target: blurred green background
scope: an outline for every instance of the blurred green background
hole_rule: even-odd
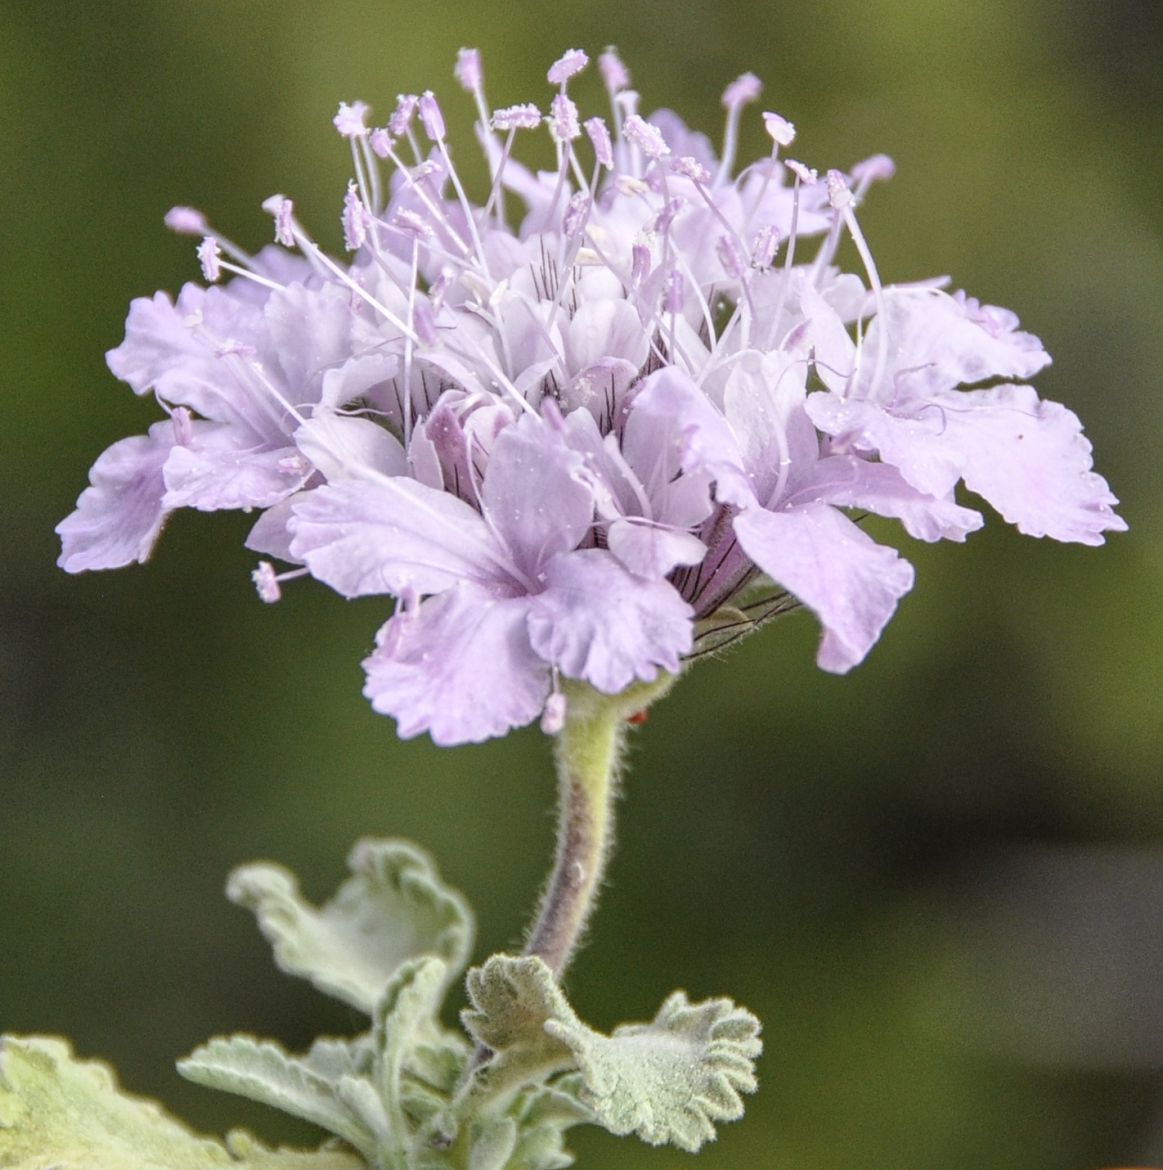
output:
[[[597,1027],[649,1015],[672,988],[737,997],[766,1021],[761,1093],[702,1160],[720,1170],[1003,1170],[1163,1164],[1163,497],[1160,492],[1163,247],[1163,6],[1156,0],[843,0],[758,6],[733,0],[407,5],[361,0],[110,0],[104,3],[0,1],[0,304],[5,353],[0,670],[0,1028],[71,1034],[81,1054],[111,1058],[132,1090],[158,1096],[203,1129],[244,1122],[269,1140],[312,1140],[310,1131],[180,1081],[171,1061],[211,1034],[250,1029],[296,1046],[359,1022],[273,970],[249,919],[220,896],[227,870],[257,856],[291,864],[315,898],[333,889],[349,845],[362,834],[407,835],[424,844],[480,910],[479,954],[516,945],[550,857],[554,790],[547,746],[537,730],[456,752],[404,742],[360,700],[360,662],[385,609],[302,584],[269,609],[253,598],[243,516],[178,516],[150,566],[71,579],[55,569],[54,524],[69,511],[98,452],[156,417],[105,371],[102,352],[120,341],[128,299],[196,277],[191,241],[167,235],[160,218],[172,203],[195,204],[246,246],[270,237],[262,198],[283,191],[331,243],[349,160],[329,123],[338,100],[362,97],[386,112],[398,92],[436,88],[466,155],[470,112],[450,76],[458,46],[481,47],[493,104],[547,99],[543,71],[564,48],[619,45],[649,108],[667,105],[717,137],[722,86],[748,68],[767,81],[764,103],[797,123],[797,158],[842,167],[878,150],[896,158],[898,178],[874,192],[861,217],[886,280],[946,273],[981,299],[1014,308],[1056,357],[1037,385],[1080,413],[1133,531],[1098,550],[1022,539],[994,520],[965,547],[909,547],[919,580],[867,663],[846,679],[816,671],[814,621],[796,616],[691,674],[636,736],[609,889],[568,983],[576,1008]],[[581,1166],[673,1168],[687,1156],[575,1130]],[[765,149],[754,114],[745,145]]]

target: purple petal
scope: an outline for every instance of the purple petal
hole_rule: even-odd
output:
[[[959,293],[955,297],[932,290],[887,290],[884,309],[875,317],[864,342],[861,369],[853,394],[889,404],[997,377],[1028,379],[1051,362],[1037,337],[1017,330],[1018,318],[1010,311],[980,303]],[[884,336],[888,362],[878,387],[872,387],[877,348]]]
[[[645,581],[632,575],[604,550],[590,549],[557,556],[547,565],[547,590],[532,598],[528,626],[533,649],[570,678],[583,679],[605,693],[618,693],[635,681],[652,681],[660,670],[678,671],[681,656],[692,648],[692,610],[667,581]]]
[[[554,555],[575,548],[587,534],[593,518],[593,493],[584,480],[582,456],[567,447],[562,434],[535,417],[526,414],[498,437],[490,457],[482,494],[482,506],[490,524],[506,542],[517,565],[533,579]]]
[[[883,461],[898,468],[908,482],[921,492],[936,499],[950,496],[962,473],[962,458],[955,446],[947,442],[944,410],[934,404],[924,404],[915,416],[896,416],[872,402],[850,399],[828,392],[810,394],[804,407],[810,418],[825,433],[852,443],[862,450],[877,452]]]
[[[164,468],[165,494],[163,501],[167,508],[190,507],[203,511],[267,507],[276,503],[302,486],[311,469],[295,448],[259,449],[233,426],[195,420],[192,424],[192,436],[186,445],[175,446]]]
[[[325,374],[340,369],[352,356],[351,334],[354,317],[351,305],[351,294],[339,284],[326,284],[319,288],[308,288],[299,283],[272,292],[266,303],[264,313],[266,329],[292,405],[319,402]]]
[[[568,375],[572,375],[607,359],[621,359],[637,370],[645,363],[651,344],[637,312],[627,301],[602,298],[582,303],[574,314],[563,334],[564,353]]]
[[[294,440],[301,454],[330,480],[369,470],[388,476],[399,476],[407,473],[407,460],[400,442],[385,428],[367,418],[348,416],[321,409],[294,432]]]
[[[1117,502],[1104,479],[1092,471],[1091,446],[1082,434],[1077,415],[1057,403],[1041,401],[1029,385],[1002,385],[986,390],[940,393],[924,404],[913,404],[914,416],[898,417],[872,403],[847,400],[825,393],[810,395],[807,410],[818,426],[829,434],[848,436],[859,445],[879,452],[882,461],[899,468],[905,479],[922,493],[939,498],[949,497],[959,477],[1026,534],[1094,545],[1103,543],[1103,531],[1123,531],[1127,525],[1111,510]]]
[[[802,483],[797,493],[786,501],[787,506],[816,501],[843,507],[862,508],[881,516],[900,520],[908,533],[915,538],[930,542],[946,538],[963,543],[967,534],[982,527],[984,521],[979,512],[959,506],[952,498],[936,499],[918,491],[904,480],[897,468],[884,463],[872,463],[853,454],[825,458],[816,463],[809,478]]]
[[[811,467],[819,456],[819,441],[816,431],[803,409],[805,394],[805,363],[782,354],[763,354],[750,350],[737,356],[725,384],[723,395],[725,417],[738,442],[752,492],[766,506],[772,506],[776,492],[782,495],[786,489],[787,468],[794,474],[801,468]]]
[[[623,519],[612,523],[607,534],[607,545],[611,553],[635,576],[648,579],[660,579],[679,566],[692,566],[701,562],[707,551],[706,547],[700,539],[689,532],[672,530],[650,522],[639,522]]]
[[[290,550],[291,535],[289,525],[297,496],[292,496],[264,510],[250,530],[245,541],[245,547],[257,553],[291,563],[299,563]]]
[[[58,565],[70,573],[119,567],[148,559],[170,509],[163,506],[164,485],[162,469],[175,444],[174,425],[169,419],[152,425],[147,436],[134,436],[115,443],[98,458],[90,473],[90,485],[79,497],[76,510],[55,527],[63,543]]]
[[[641,413],[642,424],[652,423],[676,446],[684,472],[706,472],[714,476],[717,484],[716,494],[719,501],[745,507],[755,504],[755,495],[743,465],[743,457],[738,441],[725,419],[688,375],[675,367],[666,367],[648,376],[632,405],[632,413]]]
[[[397,613],[379,632],[375,651],[362,663],[368,675],[364,693],[376,711],[396,717],[402,739],[428,731],[434,743],[445,746],[486,740],[532,721],[540,712],[550,691],[548,666],[531,649],[526,624],[529,602],[527,598],[497,599],[465,585],[424,601],[416,610]]]
[[[347,597],[386,593],[399,594],[410,588],[424,594],[441,592],[462,581],[475,582],[491,592],[503,595],[520,590],[506,570],[505,553],[479,514],[467,504],[445,492],[437,491],[404,477],[369,480],[344,479],[302,494],[293,507],[291,552],[294,558],[307,564],[312,574]]]
[[[948,443],[959,450],[966,485],[987,500],[1007,520],[1025,534],[1095,545],[1104,543],[1103,531],[1125,531],[1128,525],[1111,510],[1118,501],[1103,478],[1092,471],[1092,448],[1075,413],[1058,403],[1039,400],[1033,389],[1025,385],[1002,385],[987,390],[941,395],[938,405],[946,409]]]
[[[747,553],[763,571],[815,612],[825,630],[816,661],[822,669],[842,674],[863,660],[894,611],[897,600],[913,586],[913,568],[892,549],[877,544],[845,516],[825,504],[814,504],[782,513],[751,509],[736,515],[734,529]]]
[[[148,392],[161,375],[183,360],[199,362],[207,360],[206,346],[195,337],[187,321],[197,317],[206,291],[195,285],[188,284],[183,288],[177,308],[166,293],[158,292],[151,298],[136,298],[131,302],[124,341],[106,354],[107,365],[114,375],[129,384],[138,395]]]

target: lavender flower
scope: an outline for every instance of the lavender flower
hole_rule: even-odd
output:
[[[145,560],[172,509],[263,509],[247,546],[296,567],[279,575],[264,561],[255,577],[264,601],[278,598],[279,580],[308,573],[348,597],[388,593],[399,600],[366,662],[366,696],[408,736],[427,731],[441,744],[483,740],[542,716],[547,730],[561,725],[563,680],[580,680],[609,695],[680,669],[684,660],[801,604],[821,621],[820,667],[842,673],[863,660],[914,578],[910,564],[862,531],[850,510],[898,519],[915,539],[963,541],[983,517],[953,497],[961,481],[1025,533],[1090,544],[1124,527],[1074,413],[1040,399],[1026,381],[1051,359],[1010,313],[943,290],[943,281],[883,285],[855,216],[870,185],[893,170],[882,156],[825,176],[781,155],[796,131],[783,117],[764,113],[772,153],[734,173],[739,120],[762,88],[751,74],[728,86],[722,153],[667,110],[643,119],[625,67],[611,51],[599,62],[610,98],[609,118],[581,117],[568,88],[589,59],[572,49],[550,68],[551,101],[489,110],[479,55],[463,50],[455,74],[474,101],[491,183],[481,203],[471,202],[450,158],[442,109],[433,93],[403,96],[384,127],[371,127],[363,103],[342,104],[334,124],[351,146],[354,175],[342,203],[347,260],[327,257],[297,222],[289,199],[269,200],[279,246],[249,258],[191,209],[174,209],[168,224],[204,238],[198,252],[207,281],[231,274],[227,285],[134,301],[124,343],[108,354],[110,368],[139,394],[152,393],[170,418],[102,454],[74,513],[61,523],[62,567],[72,572]],[[514,147],[544,125],[557,153],[553,171],[533,173],[514,158]],[[841,272],[835,254],[844,233],[854,241],[864,272]]]

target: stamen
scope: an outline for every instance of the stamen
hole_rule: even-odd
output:
[[[340,134],[347,138],[354,138],[366,133],[366,118],[371,108],[361,100],[353,103],[341,102],[337,113],[333,119],[333,123]]]
[[[369,137],[369,144],[372,150],[379,159],[387,159],[392,151],[393,142],[389,132],[383,128],[374,128]]]
[[[275,222],[275,241],[282,246],[290,248],[295,246],[294,222],[293,218],[294,212],[293,201],[285,196],[276,194],[271,196],[262,203],[262,209],[273,215]]]
[[[467,92],[474,93],[481,89],[483,78],[480,55],[478,50],[462,47],[458,52],[454,75],[456,79]]]
[[[603,119],[599,117],[591,117],[584,122],[584,128],[593,148],[597,165],[612,171],[614,164],[611,137]]]
[[[413,120],[420,100],[417,95],[409,94],[405,95],[398,95],[396,107],[388,122],[388,129],[393,137],[397,138],[407,135],[410,131]]]
[[[364,244],[367,238],[368,213],[357,192],[356,184],[352,181],[348,184],[341,220],[343,230],[345,246],[348,251],[358,251]]]
[[[590,60],[583,50],[570,49],[550,67],[546,78],[550,84],[563,86],[563,92],[568,80],[583,70]]]
[[[177,234],[196,236],[207,235],[210,231],[210,225],[204,214],[196,209],[185,206],[174,206],[165,214],[163,222],[167,228]]]
[[[579,192],[571,198],[563,219],[563,231],[566,237],[571,238],[579,235],[583,230],[591,208],[591,200],[588,192]]]
[[[791,144],[795,137],[795,125],[776,113],[768,111],[763,114],[765,129],[777,146],[785,147]]]
[[[535,129],[540,126],[543,116],[537,106],[530,103],[523,103],[496,110],[491,117],[492,124],[495,129],[502,131],[512,131],[516,129]]]
[[[209,283],[215,283],[220,279],[221,273],[220,253],[217,241],[213,236],[206,236],[197,249],[197,255],[204,278]]]
[[[876,315],[884,321],[885,301],[883,289],[875,262],[854,214],[854,198],[842,173],[831,169],[827,177],[829,202],[842,216],[864,265],[874,297]],[[882,328],[878,330],[876,352],[872,377],[869,384],[869,393],[874,396],[882,378],[887,360],[887,342],[886,331]],[[858,375],[863,346],[858,349],[853,378]]]
[[[611,95],[628,87],[631,81],[630,75],[614,47],[610,46],[599,56],[598,65],[605,86]]]
[[[671,152],[659,130],[636,114],[627,117],[624,127],[625,136],[649,158],[655,160],[668,156]]]
[[[268,561],[260,561],[251,576],[260,600],[269,605],[278,602],[282,596],[281,583],[308,575],[309,570],[305,567],[277,574],[274,568]]]
[[[640,286],[649,274],[651,266],[651,257],[649,248],[642,244],[636,244],[632,246],[631,279],[632,284]]]
[[[443,145],[446,134],[446,129],[442,113],[433,91],[427,90],[419,99],[418,105],[420,118],[429,139],[435,143]]]
[[[722,102],[727,110],[727,116],[721,160],[715,180],[715,186],[722,184],[730,175],[733,169],[737,147],[738,128],[743,106],[754,101],[760,96],[763,86],[759,79],[753,74],[749,72],[742,75],[727,87],[723,95]]]
[[[752,266],[762,271],[767,269],[772,265],[779,243],[779,232],[773,225],[766,225],[757,232],[753,242],[751,253],[751,262]]]
[[[674,160],[671,165],[674,172],[693,181],[697,184],[707,185],[712,177],[706,167],[690,156],[683,156]]]
[[[270,562],[260,561],[251,576],[260,600],[269,605],[278,602],[282,595],[277,574]]]
[[[552,101],[549,125],[554,142],[561,145],[580,137],[581,131],[579,124],[577,106],[564,92],[555,96]]]
[[[852,176],[857,182],[855,194],[857,201],[861,201],[868,188],[875,182],[887,181],[892,178],[895,173],[895,164],[889,156],[878,154],[855,165],[852,169]]]

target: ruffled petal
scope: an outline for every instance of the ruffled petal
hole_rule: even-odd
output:
[[[670,529],[654,523],[622,519],[610,525],[607,535],[607,548],[633,575],[647,579],[661,579],[678,566],[692,566],[700,563],[706,554],[706,547],[700,539],[689,532]]]
[[[347,597],[386,593],[399,594],[409,589],[425,594],[441,592],[462,581],[474,582],[496,593],[517,591],[506,569],[505,554],[479,514],[463,501],[404,477],[369,480],[344,479],[301,494],[293,506],[291,553],[309,567],[311,574]]]
[[[370,470],[385,476],[397,476],[407,474],[408,462],[399,440],[387,430],[370,419],[337,414],[327,410],[319,410],[314,416],[299,427],[293,437],[300,453],[331,481]]]
[[[482,506],[490,524],[506,543],[517,565],[534,580],[554,555],[576,547],[586,535],[593,518],[593,493],[584,475],[582,455],[568,447],[562,434],[533,416],[525,415],[499,436],[491,454],[482,494]]]
[[[291,534],[289,528],[296,496],[292,496],[263,511],[250,530],[244,543],[246,548],[259,554],[291,563],[300,563],[290,550]]]
[[[318,288],[308,288],[301,284],[293,284],[271,293],[265,305],[264,314],[272,352],[276,355],[283,382],[288,388],[291,405],[320,402],[325,375],[337,371],[352,357],[352,326],[354,318],[351,293],[339,284],[326,284]]]
[[[58,565],[70,573],[119,567],[148,559],[170,510],[162,504],[165,490],[162,470],[175,445],[174,425],[169,419],[152,425],[148,435],[128,437],[112,445],[98,458],[90,473],[90,485],[78,498],[76,510],[55,527],[63,543]]]
[[[801,503],[821,502],[843,507],[861,508],[881,516],[900,520],[908,533],[915,538],[930,542],[945,539],[963,542],[968,533],[982,528],[984,521],[980,513],[957,504],[952,498],[936,499],[918,491],[905,481],[898,469],[885,463],[873,463],[854,455],[831,456],[817,462],[810,477],[786,503],[789,508]]]
[[[830,392],[810,394],[805,405],[808,415],[820,430],[866,451],[879,453],[881,460],[899,469],[906,480],[919,491],[935,498],[944,498],[951,494],[962,474],[963,459],[956,446],[947,441],[946,413],[934,404],[927,404],[914,416],[898,416],[871,402],[846,398]]]
[[[649,338],[636,311],[627,301],[603,298],[584,303],[578,307],[563,334],[563,342],[567,373],[570,377],[587,368],[612,359],[620,359],[636,370],[644,364],[649,353]]]
[[[990,389],[941,396],[936,405],[946,413],[946,442],[959,453],[965,484],[988,501],[1007,520],[1025,534],[1093,545],[1103,544],[1105,531],[1125,531],[1128,525],[1111,510],[1117,501],[1103,477],[1092,471],[1092,446],[1082,433],[1081,422],[1073,412],[1058,403],[1040,400],[1030,385],[1002,385]]]
[[[547,566],[545,591],[530,599],[529,632],[534,650],[568,677],[585,680],[604,693],[617,693],[636,681],[652,681],[660,670],[678,671],[681,656],[692,648],[692,610],[667,581],[645,581],[632,575],[605,551],[592,549],[556,556]]]
[[[531,648],[526,626],[529,599],[498,599],[464,584],[423,602],[416,610],[399,612],[379,632],[375,651],[363,662],[367,677],[364,693],[376,711],[396,718],[399,735],[405,739],[427,731],[436,745],[448,746],[485,740],[531,722],[540,712],[549,693],[549,667]]]
[[[1027,379],[1049,364],[1051,359],[1036,336],[1017,330],[1018,318],[1011,311],[983,304],[962,294],[951,296],[933,289],[887,289],[883,309],[875,318],[864,341],[860,370],[852,396],[871,399],[890,405],[998,377]],[[877,386],[873,386],[878,349],[884,339],[886,364]]]
[[[648,376],[632,405],[632,413],[639,414],[643,426],[652,422],[657,428],[658,442],[670,442],[677,451],[684,471],[697,473],[706,472],[716,479],[716,496],[722,502],[744,507],[755,505],[756,497],[746,470],[738,440],[726,420],[689,376],[675,367],[666,367]]]
[[[114,375],[131,386],[135,393],[143,394],[151,390],[159,377],[181,361],[204,362],[207,357],[206,347],[193,334],[190,322],[200,314],[204,290],[195,285],[186,284],[176,307],[167,294],[159,292],[150,297],[135,298],[131,303],[126,325],[126,334],[122,343],[106,353],[107,365]]]
[[[876,543],[850,520],[826,504],[815,504],[782,513],[753,509],[740,513],[734,520],[735,531],[746,552],[764,572],[815,612],[825,630],[816,661],[822,669],[842,674],[862,661],[893,614],[897,600],[913,586],[913,568],[892,549]]]
[[[210,511],[271,506],[300,488],[312,470],[293,446],[271,449],[257,448],[236,428],[222,424],[194,421],[191,425],[191,437],[185,445],[175,446],[164,468],[165,494],[163,502],[167,508],[191,507],[201,511]]]
[[[984,390],[934,394],[913,416],[899,417],[870,402],[854,401],[823,392],[808,397],[808,412],[821,429],[878,452],[883,461],[898,468],[905,479],[922,493],[938,498],[948,497],[960,478],[1023,533],[1094,545],[1103,543],[1103,531],[1125,531],[1126,523],[1112,511],[1117,501],[1103,478],[1092,471],[1091,447],[1075,414],[1059,404],[1040,400],[1031,386],[1003,385]]]

